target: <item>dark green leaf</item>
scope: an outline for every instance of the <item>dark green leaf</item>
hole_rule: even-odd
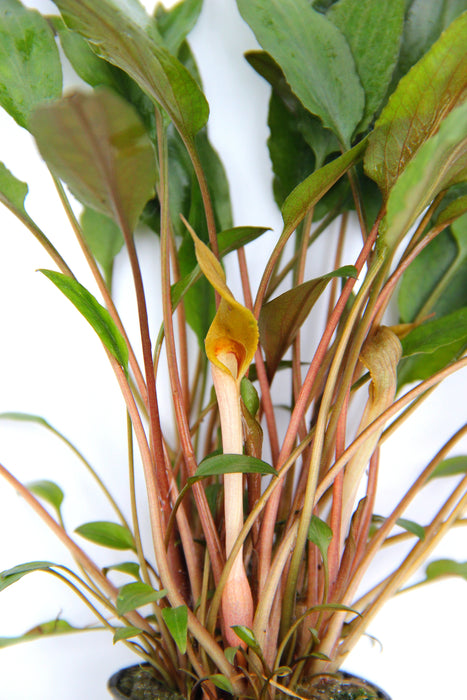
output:
[[[80,220],[84,237],[93,255],[102,267],[107,281],[111,281],[113,262],[115,257],[124,245],[124,240],[121,231],[114,221],[106,216],[92,209],[86,208],[82,212]]]
[[[98,88],[92,93],[74,93],[60,100],[37,109],[31,119],[31,130],[36,139],[42,156],[58,177],[62,179],[80,201],[116,221],[118,225],[133,231],[144,206],[154,193],[155,181],[154,149],[142,122],[134,108],[119,96],[106,88]]]
[[[467,306],[452,313],[432,321],[428,321],[422,325],[415,328],[406,335],[402,340],[403,355],[406,356],[418,353],[432,353],[445,346],[460,342],[467,342]]]
[[[330,8],[327,16],[340,30],[348,41],[365,94],[365,106],[362,120],[357,131],[364,131],[371,122],[385,95],[398,58],[400,42],[404,22],[405,4],[404,0],[393,0],[389,2],[378,3],[373,0],[340,0]]]
[[[219,254],[224,256],[231,252],[239,249],[245,246],[250,242],[258,238],[270,229],[266,227],[246,226],[240,226],[221,231],[216,238],[218,238]]]
[[[436,224],[438,225],[453,221],[463,216],[467,211],[467,195],[463,195],[448,203],[440,212],[436,219]]]
[[[264,305],[261,310],[259,318],[259,327],[261,343],[265,353],[269,378],[272,378],[285,352],[290,346],[314,305],[331,279],[338,277],[355,277],[357,271],[351,266],[347,266],[328,274],[304,283],[285,292]]]
[[[27,488],[35,495],[44,500],[55,508],[57,512],[59,512],[64,498],[64,494],[61,488],[54,482],[47,480],[41,480],[32,482],[26,484]]]
[[[56,4],[62,13],[66,23],[85,37],[100,56],[122,69],[156,102],[164,108],[180,132],[190,140],[206,123],[209,110],[207,103],[197,84],[186,69],[164,46],[161,38],[156,29],[155,21],[150,18],[140,4],[134,0],[56,0]]]
[[[439,578],[450,576],[456,576],[464,578],[467,580],[467,562],[460,562],[448,559],[441,559],[430,562],[426,568],[426,578],[429,582]]]
[[[417,537],[422,541],[425,539],[425,528],[414,521],[403,518],[399,518],[396,522],[397,525]]]
[[[394,76],[393,85],[397,85],[402,76],[406,74],[409,70],[429,49],[454,19],[467,9],[465,0],[411,0],[404,27],[399,60]]]
[[[159,600],[166,595],[166,592],[153,589],[150,585],[142,582],[134,582],[121,587],[117,597],[116,606],[119,613],[123,615],[131,611],[148,604]]]
[[[365,168],[368,175],[377,182],[386,200],[397,179],[425,142],[437,132],[441,121],[457,105],[461,103],[467,84],[466,52],[467,40],[467,12],[451,25],[430,50],[401,81],[380,116],[371,135],[365,158]],[[423,182],[421,193],[426,186]],[[439,163],[434,167],[439,168]]]
[[[442,122],[436,134],[420,145],[417,151],[394,182],[387,201],[387,213],[381,229],[382,235],[381,240],[391,249],[397,245],[423,211],[440,191],[467,179],[467,103],[464,103],[452,110]]]
[[[90,324],[97,334],[106,348],[125,370],[128,364],[128,350],[125,342],[109,313],[82,285],[75,280],[58,272],[47,270],[40,270],[44,275],[53,282],[72,303]]]
[[[307,213],[346,172],[362,158],[367,144],[367,139],[364,139],[350,150],[319,169],[309,176],[292,191],[283,204],[281,210],[285,228],[287,232],[295,230]]]
[[[236,0],[241,14],[253,30],[259,42],[281,67],[289,84],[306,109],[320,118],[324,126],[332,130],[348,148],[355,128],[362,118],[364,103],[364,93],[356,71],[353,57],[344,36],[327,18],[314,10],[306,0],[260,0],[253,3],[248,0]]]
[[[88,631],[93,628],[76,628],[66,621],[61,619],[55,619],[38,625],[22,635],[15,637],[0,637],[0,649],[20,643],[29,641],[33,641],[45,637],[77,632]]]
[[[157,4],[155,14],[158,29],[171,53],[176,56],[182,44],[195,25],[201,11],[203,0],[183,0],[169,9],[165,9],[162,4]]]
[[[467,473],[467,456],[456,456],[442,461],[435,469],[430,478],[443,478]]]
[[[187,645],[188,613],[186,605],[184,605],[174,608],[162,608],[162,615],[169,631],[173,638],[181,654],[185,654]]]
[[[47,561],[34,561],[13,567],[0,573],[0,591],[6,588],[22,578],[26,574],[37,571],[47,571],[56,565]]]
[[[59,55],[52,32],[46,20],[35,10],[26,9],[18,0],[2,0],[0,7],[0,104],[22,127],[29,128],[29,118],[36,106],[48,100],[58,98],[62,90],[62,73]]]
[[[75,532],[93,543],[113,549],[124,550],[131,550],[136,551],[134,540],[130,531],[125,527],[117,523],[105,521],[94,521],[82,525],[76,528]]]
[[[208,457],[201,461],[197,469],[193,478],[197,480],[203,478],[231,473],[250,473],[269,474],[277,476],[276,470],[265,462],[256,458],[247,455],[227,454],[220,454]]]
[[[252,417],[256,416],[260,406],[260,402],[257,390],[252,383],[247,377],[243,377],[241,381],[240,390],[241,388],[241,397],[248,411]]]

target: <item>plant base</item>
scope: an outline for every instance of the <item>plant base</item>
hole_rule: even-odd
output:
[[[298,694],[311,700],[392,700],[386,693],[376,686],[360,678],[344,672],[334,674],[325,674],[313,677],[307,682],[302,684],[297,690]]]
[[[156,679],[151,672],[149,664],[142,664],[129,667],[116,672],[110,679],[108,683],[108,688],[112,696],[117,700],[183,700],[183,696],[165,686]]]

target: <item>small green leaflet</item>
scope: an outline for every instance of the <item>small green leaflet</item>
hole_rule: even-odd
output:
[[[41,480],[32,482],[26,484],[26,487],[36,496],[42,499],[52,506],[59,513],[64,498],[64,494],[61,488],[54,482],[47,480]]]
[[[123,550],[131,550],[136,551],[134,540],[130,531],[125,527],[117,523],[102,521],[94,521],[82,525],[76,528],[75,532],[90,541],[96,544],[114,549]]]
[[[251,649],[261,658],[262,656],[262,651],[259,642],[258,642],[254,633],[251,629],[245,626],[241,625],[235,625],[231,627],[238,637]]]
[[[124,340],[109,313],[95,298],[87,289],[74,279],[58,272],[43,269],[39,270],[58,287],[90,324],[97,334],[105,347],[126,372],[128,364],[128,349]]]
[[[448,458],[439,464],[431,475],[430,479],[454,476],[456,476],[467,473],[467,456],[465,455]]]
[[[141,582],[135,582],[122,586],[119,590],[116,603],[117,611],[122,615],[127,613],[140,607],[159,600],[166,595],[166,590],[155,590],[148,584]]]
[[[22,578],[26,574],[36,571],[46,571],[56,566],[54,563],[46,561],[33,561],[11,568],[0,573],[0,592]]]
[[[439,559],[429,563],[426,568],[426,580],[431,581],[441,577],[456,576],[461,577],[467,580],[467,562],[460,562],[449,559]]]
[[[54,636],[63,634],[87,631],[99,628],[78,628],[73,626],[65,620],[59,619],[55,619],[47,622],[42,623],[31,629],[22,635],[15,637],[0,637],[0,649],[20,643],[40,639],[47,636]]]
[[[219,454],[208,457],[201,461],[195,473],[193,480],[224,474],[233,473],[252,473],[269,474],[277,476],[276,470],[265,462],[256,458],[247,455],[227,454]]]
[[[171,635],[176,643],[179,650],[182,654],[186,654],[187,640],[188,618],[188,611],[186,606],[183,605],[175,608],[162,608],[162,614],[163,618]]]
[[[130,626],[126,627],[121,627],[117,628],[114,634],[113,639],[114,644],[119,641],[128,639],[137,636],[141,634],[141,630],[135,627]]]

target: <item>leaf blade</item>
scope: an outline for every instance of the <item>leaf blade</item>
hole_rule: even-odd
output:
[[[136,551],[134,539],[130,531],[125,527],[117,523],[105,521],[93,521],[77,527],[74,531],[92,543],[106,547],[119,550],[129,550]]]

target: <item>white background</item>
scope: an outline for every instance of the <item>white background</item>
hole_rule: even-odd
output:
[[[53,266],[41,248],[8,212],[0,210],[0,411],[23,411],[42,415],[80,447],[126,508],[125,416],[115,383],[97,340],[84,322],[37,269]],[[202,18],[189,39],[197,57],[211,109],[210,136],[222,158],[230,179],[235,225],[265,225],[275,230],[248,253],[255,261],[280,232],[280,217],[271,197],[271,172],[266,146],[267,87],[242,58],[244,51],[257,47],[253,35],[239,17],[233,0],[205,0]],[[405,594],[387,604],[368,632],[379,639],[384,649],[364,638],[348,659],[345,667],[378,683],[396,700],[465,698],[464,667],[466,650],[467,592],[465,580],[450,580]],[[113,647],[109,633],[99,632],[38,641],[0,651],[0,700],[105,700],[105,683],[111,672],[135,660],[123,646]],[[112,518],[112,513],[68,450],[39,428],[0,422],[0,461],[24,481],[47,478],[57,481],[66,491],[65,518],[70,529],[88,520]],[[384,514],[400,492],[465,418],[467,381],[465,373],[448,382],[427,402],[422,414],[388,443],[383,460],[379,511]],[[59,206],[49,177],[37,157],[29,135],[2,112],[0,116],[0,157],[19,179],[29,182],[28,212],[56,243],[82,282],[92,284]],[[88,612],[62,584],[40,572],[27,577],[0,594],[0,636],[17,635],[43,621],[60,616],[78,625],[91,621]],[[42,559],[70,563],[67,553],[6,483],[0,484],[0,566],[2,570],[23,562]],[[466,534],[460,530],[451,534],[433,555],[467,560]],[[422,521],[429,517],[442,485],[437,485],[410,514]],[[130,293],[121,285],[119,294],[124,316],[134,312]],[[90,548],[91,553],[99,554],[102,565],[115,561],[119,555]],[[54,11],[52,3],[28,0],[27,4],[45,11]],[[149,257],[144,266],[156,278],[158,261]],[[123,256],[117,262],[117,276],[126,270]],[[145,5],[152,11],[155,2],[146,0]],[[145,247],[152,239],[140,241]]]

